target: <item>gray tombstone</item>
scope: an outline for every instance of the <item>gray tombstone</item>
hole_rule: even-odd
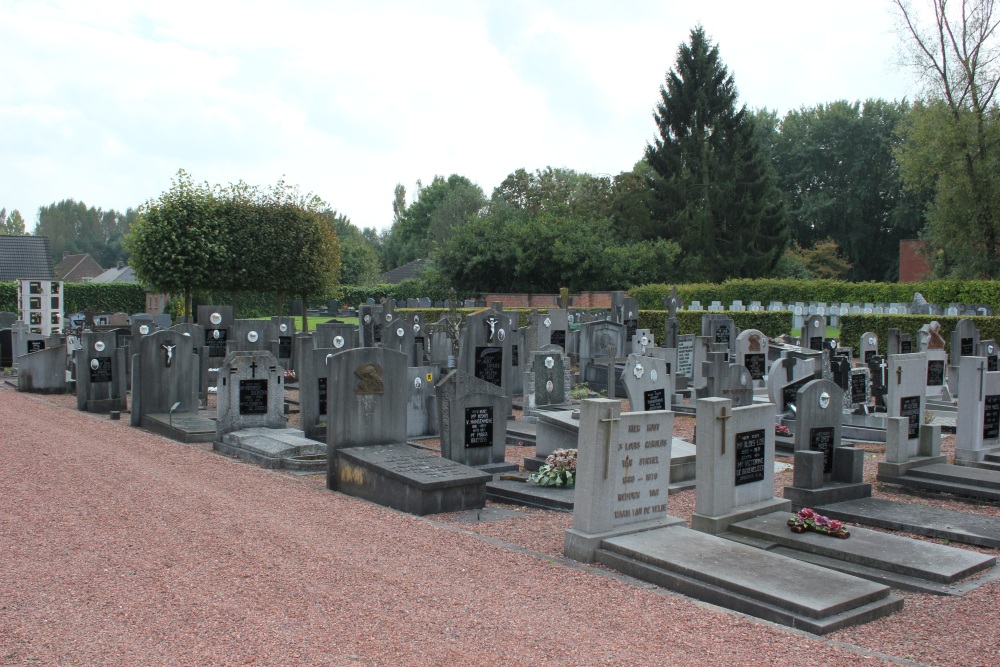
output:
[[[759,386],[763,386],[764,379],[768,371],[768,337],[760,331],[755,329],[748,329],[741,332],[735,342],[735,362],[745,367],[750,374],[752,380]]]
[[[791,501],[774,498],[774,405],[764,404],[733,408],[731,400],[720,398],[704,398],[697,401],[696,460],[696,477],[698,481],[695,510],[691,523],[693,529],[711,534],[724,533],[732,523],[773,512],[789,511]]]
[[[471,466],[483,466],[503,463],[505,458],[506,428],[509,400],[497,385],[459,371],[452,371],[438,383],[436,390],[440,413],[441,457]]]
[[[634,353],[629,355],[622,374],[622,381],[633,412],[670,410],[674,391],[672,375],[668,369],[666,360],[662,358],[643,356]]]
[[[872,357],[878,355],[878,336],[874,333],[869,331],[861,335],[859,349],[859,357],[862,362],[867,364]]]
[[[465,319],[466,327],[461,340],[458,369],[467,374],[488,382],[500,388],[507,396],[511,396],[512,383],[510,317],[493,309],[485,309],[471,314]]]
[[[406,356],[401,353],[379,348],[356,348],[332,355],[327,366],[328,377],[327,442],[331,461],[336,460],[332,453],[340,448],[399,443],[406,442],[406,422],[405,415],[408,393],[405,383],[407,374]],[[328,476],[328,486],[332,483],[336,489],[335,467],[332,463]]]
[[[216,439],[221,441],[224,435],[236,431],[253,428],[284,429],[287,425],[287,419],[283,416],[284,402],[284,369],[273,354],[265,350],[231,352],[224,360],[220,368],[217,398],[218,414],[216,425]]]
[[[67,349],[65,345],[52,345],[50,340],[45,339],[46,345],[37,351],[21,355],[18,360],[17,390],[21,392],[49,394],[56,394],[67,393]],[[28,345],[33,341],[29,338],[39,334],[29,334]]]
[[[263,320],[254,320],[238,319],[233,322],[229,330],[227,345],[228,352],[242,351],[253,352],[270,350],[270,344],[268,332],[270,322]]]
[[[796,403],[798,390],[811,380],[822,377],[821,357],[817,355],[808,356],[798,353],[790,352],[783,358],[772,363],[766,384],[769,400],[776,405],[777,414],[786,414],[792,411],[791,407]]]
[[[227,355],[227,344],[231,328],[234,322],[232,306],[198,305],[197,316],[197,321],[204,329],[204,341],[200,344],[207,348],[206,355],[209,364],[213,367],[218,367]]]
[[[613,370],[609,373],[608,368],[609,364],[613,366],[625,358],[626,342],[624,325],[605,320],[581,324],[580,332],[579,371],[581,380],[596,388],[609,388],[609,396],[615,375]]]
[[[960,362],[962,356],[973,356],[977,353],[978,343],[980,339],[980,334],[973,321],[963,317],[956,325],[950,336],[950,350],[948,376],[948,386],[953,396],[960,397]]]
[[[997,363],[1000,362],[1000,349],[995,340],[991,340],[979,341],[977,356],[983,357],[987,359],[987,370],[992,372],[1000,370]]]
[[[175,331],[165,330],[146,335],[133,342],[132,383],[131,426],[141,426],[143,415],[170,413],[198,413],[199,368],[198,357],[195,353],[195,341]]]
[[[332,348],[312,348],[301,352],[298,374],[300,426],[306,438],[321,441],[326,439],[328,401],[328,365],[332,356],[340,351]]]
[[[842,407],[844,403],[843,390],[832,380],[817,379],[806,383],[797,393],[796,405],[798,410],[796,418],[794,444],[795,451],[815,451],[823,453],[823,473],[828,480],[833,470],[834,448],[841,445]]]
[[[906,417],[908,423],[906,437],[908,453],[907,458],[917,457],[920,429],[924,421],[926,398],[927,358],[924,353],[890,355],[888,362],[887,417]]]
[[[817,315],[810,315],[803,320],[800,339],[802,347],[817,351],[822,351],[825,338],[827,325],[825,316]]]
[[[295,351],[296,337],[295,318],[272,316],[270,326],[267,330],[267,336],[269,340],[270,350],[286,370],[295,370]]]
[[[955,462],[961,464],[974,465],[982,462],[987,454],[994,454],[1000,451],[1000,371],[989,371],[986,357],[965,356],[961,358],[961,367],[960,375],[962,379],[961,398],[958,403]]]
[[[406,420],[408,437],[421,437],[437,435],[439,431],[439,411],[436,404],[435,383],[437,378],[434,368],[426,366],[408,368],[407,384],[408,390],[408,399]]]
[[[12,330],[9,328],[0,328],[0,369],[6,369],[13,367],[13,343]]]
[[[709,338],[714,350],[724,349],[730,353],[734,353],[736,340],[738,336],[734,321],[728,316],[716,314],[707,314],[702,316],[702,336]]]
[[[593,562],[595,552],[603,539],[683,523],[667,514],[671,451],[674,413],[667,411],[621,413],[620,402],[606,399],[582,401],[578,445],[578,463],[574,496],[573,526],[564,534],[564,554],[581,562]]]
[[[353,325],[345,323],[327,323],[319,323],[313,333],[317,348],[333,348],[338,351],[356,348],[359,344],[359,333],[357,328]]]
[[[125,349],[116,347],[116,335],[112,332],[83,332],[82,337],[82,348],[75,354],[76,372],[77,409],[83,411],[101,413],[113,411],[124,411],[126,407],[127,381],[126,376]]]
[[[525,414],[532,415],[536,408],[567,404],[569,400],[569,392],[571,384],[571,370],[569,360],[560,345],[550,345],[545,348],[531,353],[524,380],[524,388]]]
[[[551,309],[546,313],[540,313],[532,316],[532,323],[538,332],[537,341],[538,349],[551,344],[558,345],[567,351],[567,338],[569,327],[567,311],[563,309]]]

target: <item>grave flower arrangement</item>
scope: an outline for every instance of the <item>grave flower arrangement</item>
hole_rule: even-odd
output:
[[[787,520],[787,524],[793,533],[802,533],[809,530],[822,534],[845,539],[851,535],[842,522],[821,515],[809,508],[804,508]]]
[[[537,471],[529,476],[529,480],[541,486],[556,486],[573,487],[575,483],[575,478],[577,459],[577,449],[557,449],[546,458],[546,462]]]
[[[775,424],[775,435],[783,437],[790,437],[793,435],[791,430],[787,427],[779,424]]]

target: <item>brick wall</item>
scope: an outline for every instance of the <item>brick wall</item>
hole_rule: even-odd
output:
[[[926,279],[931,276],[933,269],[928,257],[923,254],[922,249],[926,246],[925,242],[918,240],[904,240],[900,242],[899,257],[899,282],[918,282]]]
[[[527,294],[521,293],[519,294],[487,294],[482,298],[488,305],[498,301],[502,303],[505,308],[558,308],[558,294]],[[571,295],[571,306],[579,308],[607,308],[611,306],[611,292],[583,292],[576,295]]]

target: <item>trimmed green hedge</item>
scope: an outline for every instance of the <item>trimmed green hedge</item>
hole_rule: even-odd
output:
[[[733,312],[719,313],[731,318],[736,326],[743,330],[756,329],[772,338],[792,331],[793,315],[791,311],[779,311],[777,312]],[[649,329],[653,333],[654,339],[659,345],[664,335],[667,310],[639,310],[639,328]],[[694,311],[678,311],[677,316],[680,334],[701,334],[702,316],[709,313]]]
[[[972,317],[966,318],[950,316],[920,315],[848,315],[840,317],[840,339],[842,344],[858,352],[861,336],[869,330],[878,336],[879,353],[884,355],[887,351],[887,333],[890,328],[897,328],[903,333],[908,333],[914,336],[914,349],[916,349],[916,334],[922,326],[932,321],[938,321],[941,326],[940,335],[946,340],[946,349],[950,349],[950,337],[960,319],[970,319],[979,330],[981,340],[1000,340],[1000,317]]]
[[[892,302],[911,303],[915,293],[919,291],[928,302],[946,306],[950,303],[981,304],[1000,310],[1000,281],[955,281],[943,280],[914,283],[854,283],[831,280],[759,279],[738,279],[716,284],[705,283],[677,285],[678,295],[687,304],[696,299],[706,307],[713,301],[719,301],[727,307],[735,300],[740,300],[746,305],[758,300],[765,308],[772,300],[787,303],[816,301],[830,303],[888,303]],[[628,292],[639,301],[640,309],[662,309],[662,298],[670,295],[671,285],[651,284],[634,288]]]
[[[133,283],[64,283],[64,312],[68,314],[88,310],[96,312],[124,312],[130,314],[143,312],[146,306],[145,293],[142,287]],[[17,282],[0,283],[0,311],[17,312]]]

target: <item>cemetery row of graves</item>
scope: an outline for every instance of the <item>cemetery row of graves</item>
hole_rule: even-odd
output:
[[[850,342],[827,333],[853,305],[791,304],[796,339],[737,327],[738,314],[776,307],[684,304],[675,292],[664,299],[664,314],[657,326],[642,326],[637,300],[618,291],[606,310],[575,310],[567,303],[523,318],[495,303],[463,315],[451,302],[368,303],[349,313],[334,306],[313,332],[297,332],[294,318],[234,319],[231,306],[199,306],[195,323],[172,323],[170,316],[91,314],[75,330],[40,332],[14,314],[0,313],[0,365],[14,369],[7,382],[26,392],[75,392],[78,410],[119,417],[127,411],[131,424],[181,442],[204,442],[221,452],[266,467],[326,475],[326,488],[418,515],[482,508],[488,500],[573,511],[573,525],[565,534],[564,553],[577,561],[594,562],[693,597],[820,635],[901,610],[904,600],[892,589],[960,596],[995,577],[995,557],[906,536],[909,532],[994,548],[1000,546],[1000,525],[980,515],[872,497],[872,484],[864,480],[865,441],[886,443],[877,478],[888,487],[949,494],[972,503],[1000,501],[1000,351],[967,316],[992,316],[985,307],[912,303],[868,306],[927,317],[917,333],[866,331]],[[558,450],[575,450],[573,484],[546,487],[526,480],[528,472],[544,470]],[[669,493],[694,487],[697,502],[691,525],[670,515]],[[793,482],[775,495],[775,454],[793,459]],[[522,467],[508,462],[506,447],[514,442],[535,445]],[[673,436],[678,414],[696,419],[694,443]],[[953,462],[940,452],[943,429],[957,433]],[[699,316],[699,334],[681,334],[680,319]],[[960,318],[945,332],[934,313]],[[594,398],[571,399],[574,386],[592,390]],[[299,429],[288,427],[288,412],[298,412]],[[427,321],[435,306],[446,308],[443,318]]]

